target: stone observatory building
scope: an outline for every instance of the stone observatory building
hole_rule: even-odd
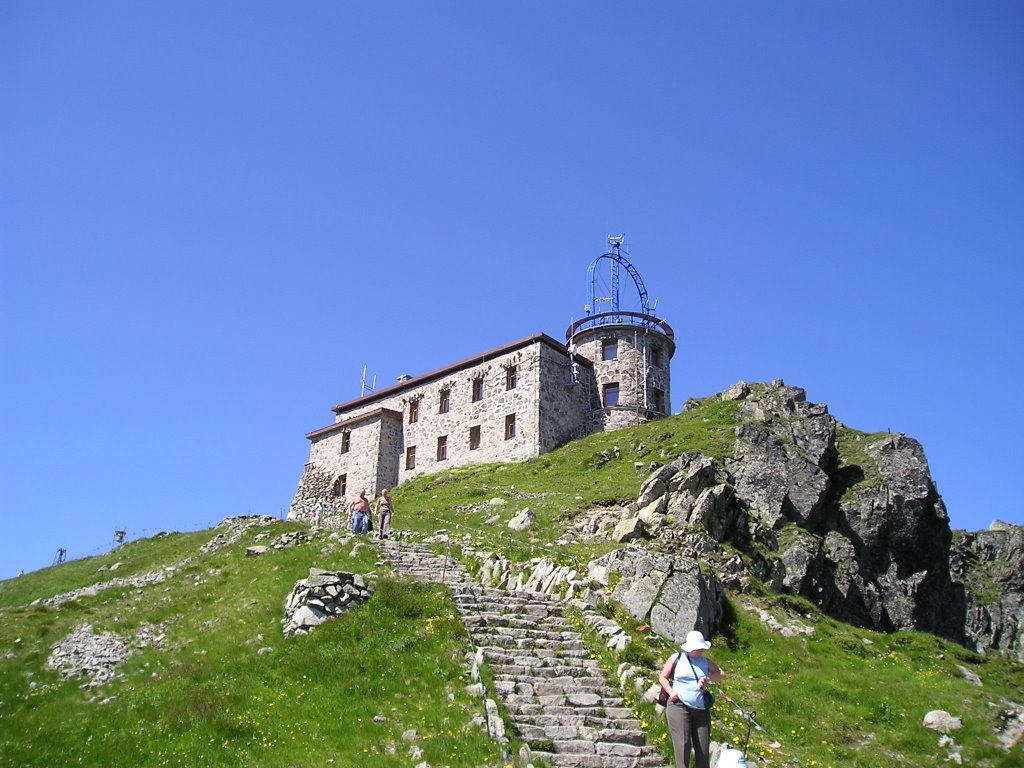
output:
[[[551,450],[572,439],[660,418],[670,413],[670,363],[675,351],[674,332],[666,322],[655,317],[639,274],[621,253],[623,237],[609,238],[610,250],[593,261],[588,271],[588,298],[585,317],[568,327],[565,344],[541,332],[418,376],[400,376],[396,384],[333,407],[334,423],[306,434],[311,450],[288,515],[289,519],[309,519],[315,510],[321,515],[340,514],[348,497],[366,488],[368,498],[418,475],[471,464],[525,460]],[[620,273],[626,271],[637,293],[636,309],[622,309],[619,299]]]

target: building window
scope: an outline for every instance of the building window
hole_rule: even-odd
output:
[[[617,406],[619,403],[619,383],[608,383],[603,386],[603,407],[608,407]]]
[[[332,490],[332,496],[335,498],[345,498],[347,487],[347,474],[342,474],[335,479]]]
[[[450,389],[445,389],[440,390],[439,401],[439,408],[438,413],[448,413],[450,409]]]
[[[613,338],[602,340],[602,360],[606,361],[617,360],[617,339]]]
[[[651,364],[654,366],[663,366],[663,352],[660,345],[655,344],[651,346],[650,352]]]
[[[516,435],[516,418],[514,413],[512,414],[508,414],[505,419],[505,440],[513,439]]]
[[[477,402],[482,400],[484,395],[484,381],[483,377],[478,377],[473,380],[472,387],[472,402]]]
[[[517,384],[517,366],[512,366],[506,367],[506,390],[510,390],[516,388]]]
[[[437,440],[437,461],[445,461],[447,458],[447,436],[440,436]]]
[[[347,453],[350,451],[351,443],[351,433],[348,431],[344,431],[342,434],[341,447],[341,453]]]
[[[405,466],[405,470],[411,470],[415,468],[416,456],[416,446],[411,446],[406,449]]]
[[[469,435],[469,450],[475,450],[479,448],[481,443],[481,428],[478,424],[470,428]]]
[[[665,393],[663,390],[657,388],[653,388],[654,411],[661,413],[667,413]]]
[[[409,402],[409,424],[416,423],[418,420],[419,400],[414,400]]]

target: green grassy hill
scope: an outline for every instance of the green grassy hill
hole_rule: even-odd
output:
[[[516,742],[504,756],[480,725],[483,710],[479,697],[467,692],[466,635],[445,590],[392,578],[374,546],[320,530],[298,545],[246,558],[245,547],[307,526],[279,521],[247,529],[236,542],[226,538],[227,528],[134,541],[103,556],[74,561],[0,583],[0,766],[361,766],[496,766],[516,764]],[[1004,659],[983,657],[925,634],[887,635],[853,628],[823,617],[807,602],[765,594],[730,597],[727,620],[710,655],[730,673],[722,690],[764,727],[750,741],[759,765],[854,766],[944,766],[951,751],[959,751],[965,766],[1024,766],[1024,744],[1006,752],[996,737],[1009,701],[1024,701],[1024,666]],[[395,491],[396,527],[419,539],[442,529],[516,560],[545,555],[580,564],[612,548],[610,542],[553,544],[584,511],[633,500],[645,475],[635,467],[695,449],[720,458],[730,452],[734,403],[719,402],[680,416],[575,442],[527,463],[466,468],[412,481]],[[311,567],[379,574],[374,599],[302,637],[282,638],[284,598]],[[121,637],[130,653],[108,683],[86,688],[88,678],[65,679],[47,664],[54,646],[82,625]],[[624,660],[656,668],[667,650],[620,611],[616,616],[637,638],[621,654],[593,647],[611,673]],[[537,523],[522,534],[489,524],[485,502],[496,495],[537,512]],[[747,724],[724,697],[716,708],[713,739],[734,742],[746,736]],[[939,746],[939,735],[921,726],[926,711],[943,708],[964,721],[951,746]],[[668,753],[663,722],[631,696],[652,741]],[[814,630],[787,637],[768,629],[760,614]],[[38,601],[118,579],[123,581],[53,606]],[[148,586],[132,586],[128,580],[148,574]],[[981,685],[968,681],[964,668],[979,676]]]

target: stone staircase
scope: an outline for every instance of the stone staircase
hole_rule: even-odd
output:
[[[618,690],[608,686],[598,662],[590,658],[580,635],[565,618],[563,603],[543,595],[483,588],[471,580],[458,563],[433,553],[425,546],[395,541],[381,541],[382,551],[398,573],[420,581],[447,583],[480,657],[492,671],[493,685],[520,739],[531,747],[531,760],[542,760],[550,766],[570,768],[659,768],[665,765],[653,746],[647,744],[642,730]]]

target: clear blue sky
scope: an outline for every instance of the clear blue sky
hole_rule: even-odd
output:
[[[745,381],[784,378],[854,429],[902,431],[922,441],[955,528],[981,529],[997,518],[1024,525],[1017,483],[1020,476],[1024,222],[1024,6],[1018,2],[481,3],[42,2],[11,0],[0,4],[0,484],[0,579],[50,564],[59,546],[75,557],[105,551],[121,526],[133,537],[212,526],[228,515],[285,512],[309,454],[305,433],[332,423],[331,406],[358,396],[363,365],[381,386],[543,330],[559,339],[586,301],[586,266],[606,249],[607,234],[626,233],[630,258],[680,340],[673,366],[672,407]]]

